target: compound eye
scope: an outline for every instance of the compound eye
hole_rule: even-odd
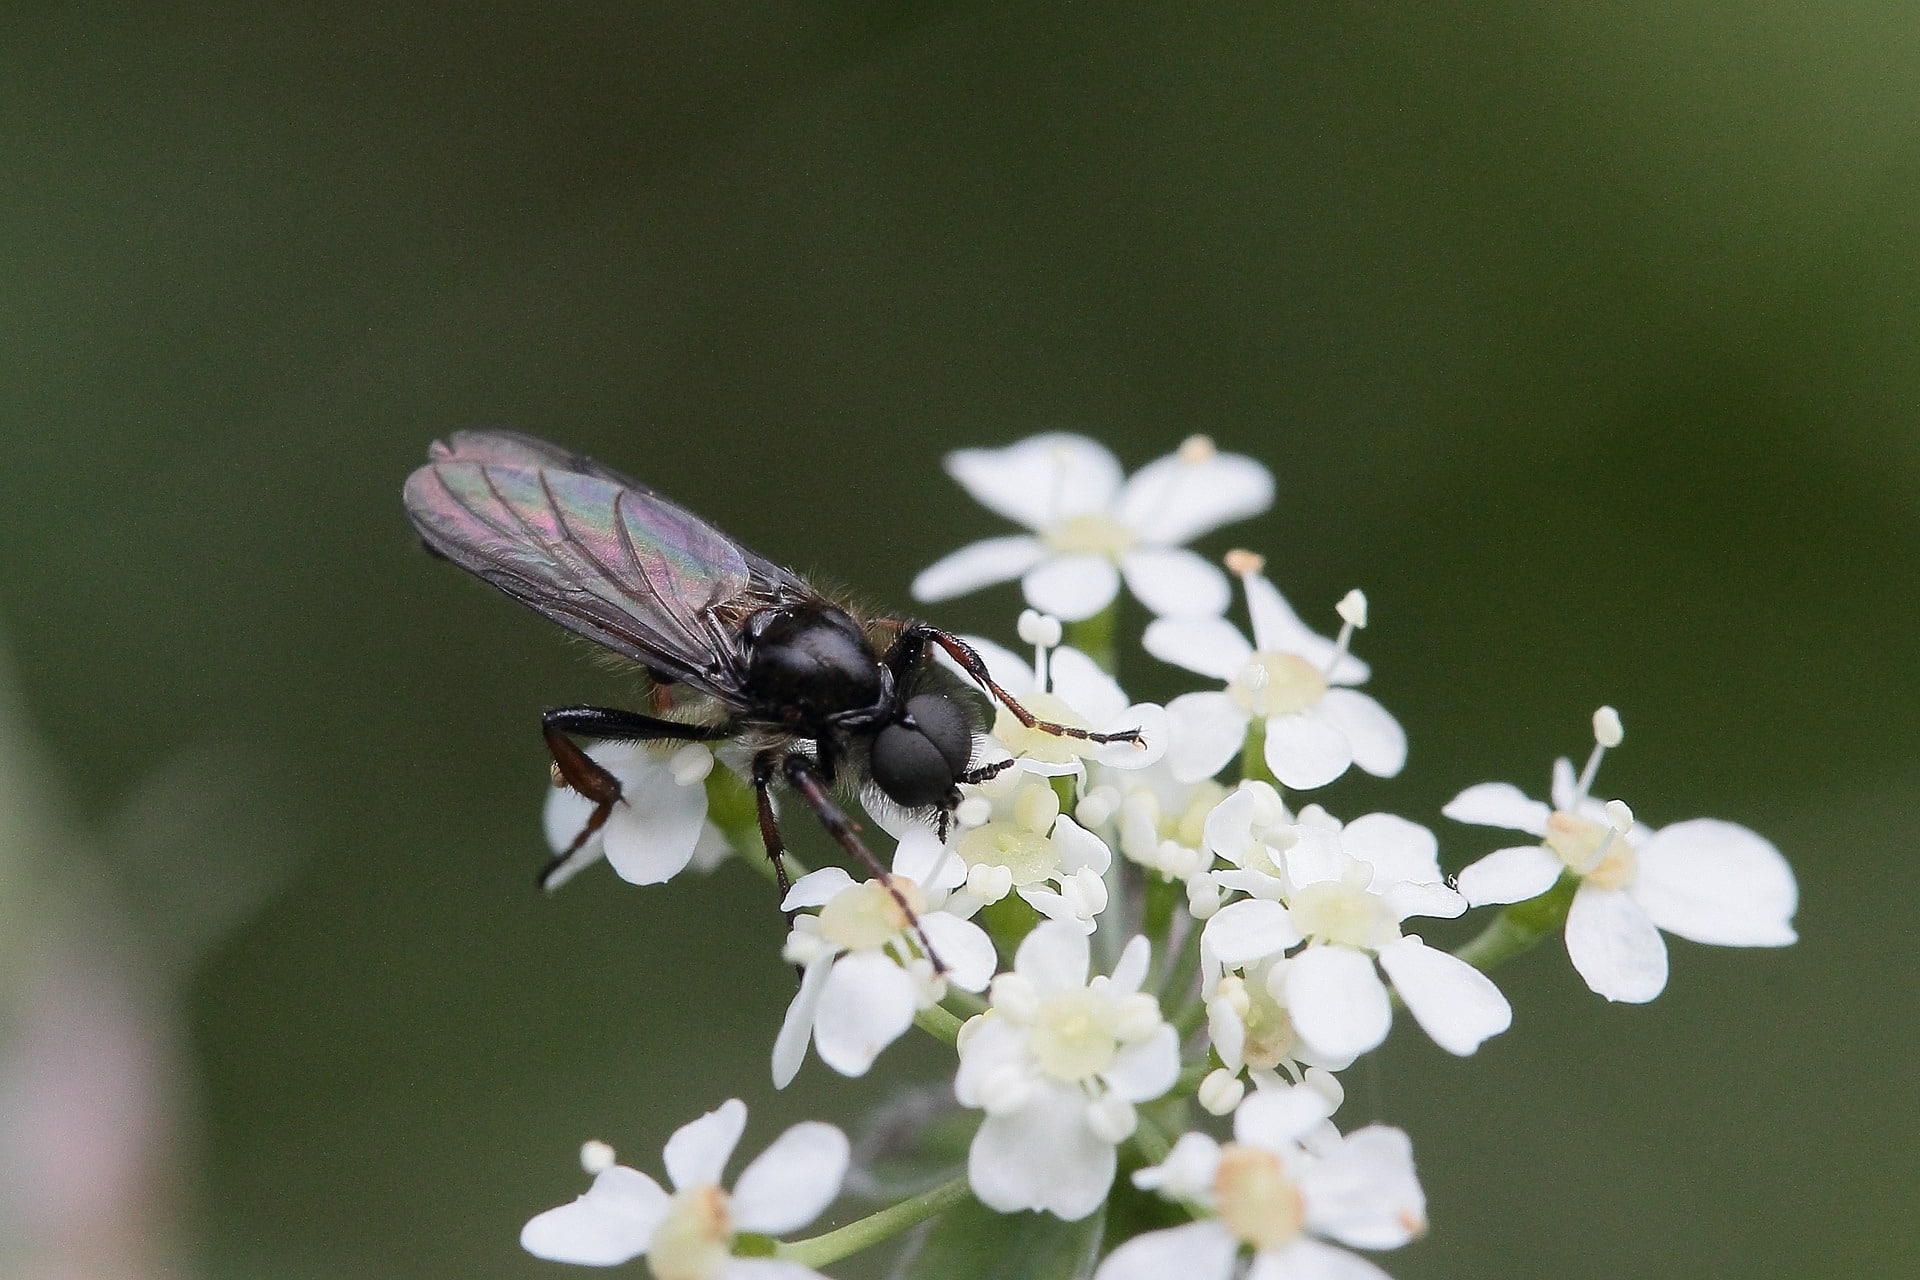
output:
[[[921,808],[945,803],[971,754],[971,729],[963,710],[950,699],[935,694],[922,694],[909,698],[906,709],[914,722],[913,727],[897,724],[888,725],[875,736],[871,752],[871,769],[874,781],[891,799],[908,808]]]

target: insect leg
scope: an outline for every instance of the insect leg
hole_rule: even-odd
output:
[[[542,717],[542,732],[553,759],[552,769],[555,785],[569,787],[595,805],[585,825],[565,849],[553,854],[539,874],[539,884],[546,889],[555,875],[605,823],[623,794],[619,781],[567,736],[571,734],[602,740],[648,741],[653,740],[712,741],[731,735],[724,729],[657,718],[611,708],[576,706],[547,710]]]
[[[781,760],[782,769],[788,781],[808,803],[829,835],[845,850],[864,863],[879,878],[911,924],[923,950],[937,974],[945,975],[947,969],[934,950],[919,923],[918,917],[894,883],[892,875],[860,839],[858,826],[833,799],[811,760],[797,753],[790,753]]]
[[[1025,727],[1058,736],[1066,736],[1102,744],[1116,742],[1139,742],[1140,731],[1135,729],[1109,733],[1100,733],[1039,719],[994,680],[981,656],[959,636],[923,623],[915,623],[908,627],[896,642],[895,649],[904,649],[907,656],[902,665],[909,665],[926,643],[931,642],[943,650],[984,689],[1007,708]]]
[[[771,801],[771,786],[777,770],[777,755],[772,752],[761,752],[753,760],[753,784],[755,792],[758,822],[765,850],[773,866],[783,907],[791,886],[791,882],[784,863],[785,847]]]

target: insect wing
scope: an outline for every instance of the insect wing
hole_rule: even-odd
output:
[[[539,466],[517,438],[489,433],[463,433],[409,478],[404,494],[408,514],[429,547],[567,628],[672,679],[728,702],[736,702],[745,664],[737,632],[713,614],[716,607],[750,592],[753,578],[741,549],[709,525],[671,502],[602,475]]]
[[[428,453],[432,462],[457,461],[521,467],[593,476],[649,498],[651,502],[731,543],[753,578],[754,594],[768,598],[801,601],[818,599],[818,592],[801,577],[726,536],[683,507],[641,483],[585,455],[519,432],[497,429],[480,429],[455,432],[444,442],[435,442]]]

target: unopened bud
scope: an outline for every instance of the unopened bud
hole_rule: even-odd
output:
[[[1238,1107],[1245,1093],[1245,1085],[1235,1074],[1223,1068],[1218,1068],[1209,1073],[1200,1083],[1196,1098],[1204,1110],[1215,1116],[1223,1116],[1231,1113]]]

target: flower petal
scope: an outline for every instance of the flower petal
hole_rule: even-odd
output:
[[[961,449],[946,455],[945,470],[984,506],[1009,519],[1037,530],[1051,526],[1069,516],[1106,509],[1119,491],[1123,474],[1119,463],[1105,446],[1084,436],[1060,432],[1040,434],[1001,449]]]
[[[840,1074],[852,1077],[863,1076],[880,1053],[912,1025],[916,1010],[915,981],[895,961],[880,951],[860,951],[840,957],[826,980],[814,1021],[814,1049],[822,1061]]]
[[[1419,937],[1407,936],[1383,948],[1378,953],[1379,962],[1417,1022],[1439,1046],[1458,1056],[1469,1056],[1486,1039],[1509,1028],[1513,1014],[1506,998],[1488,977],[1450,953],[1426,946]]]
[[[1223,618],[1213,617],[1159,618],[1147,626],[1141,643],[1149,653],[1162,661],[1223,681],[1230,681],[1253,656],[1252,646],[1234,625]]]
[[[1287,909],[1279,903],[1253,898],[1234,902],[1222,907],[1203,926],[1203,940],[1223,966],[1236,968],[1284,951],[1303,940]]]
[[[985,586],[1021,577],[1046,557],[1048,552],[1039,539],[1026,535],[1014,535],[976,541],[940,559],[916,576],[910,588],[913,598],[925,602],[940,601],[966,594]]]
[[[610,865],[625,881],[640,885],[662,883],[687,867],[707,816],[707,794],[703,785],[681,786],[666,767],[647,769],[637,780],[623,784],[623,800],[615,805],[603,829],[605,854]]]
[[[1604,889],[1587,882],[1576,891],[1565,926],[1565,943],[1574,966],[1592,990],[1615,1002],[1645,1003],[1663,991],[1669,973],[1666,945],[1648,915],[1625,891]]]
[[[725,1260],[720,1271],[714,1280],[830,1280],[821,1273],[799,1263],[777,1258],[728,1256]]]
[[[1180,548],[1139,548],[1120,555],[1120,568],[1129,590],[1156,616],[1217,615],[1224,612],[1231,600],[1231,589],[1222,570],[1194,552]]]
[[[1125,994],[1137,992],[1145,981],[1150,966],[1152,945],[1145,935],[1136,934],[1126,945],[1113,967],[1110,982],[1110,990]]]
[[[1410,1141],[1403,1130],[1372,1124],[1347,1136],[1331,1151],[1303,1171],[1300,1184],[1309,1229],[1355,1247],[1373,1249],[1397,1248],[1426,1230],[1426,1202],[1415,1171]]]
[[[1543,894],[1556,883],[1563,868],[1562,861],[1542,844],[1508,847],[1491,853],[1462,870],[1457,878],[1458,889],[1473,907],[1525,901]]]
[[[1309,790],[1331,783],[1344,774],[1352,761],[1351,748],[1344,733],[1329,721],[1311,713],[1270,716],[1267,720],[1264,756],[1275,776],[1283,785],[1296,790]]]
[[[1344,1249],[1326,1244],[1307,1236],[1301,1236],[1282,1248],[1257,1253],[1245,1280],[1392,1280],[1387,1273],[1371,1262]]]
[[[1258,650],[1291,653],[1304,657],[1317,669],[1326,670],[1336,657],[1337,647],[1334,641],[1313,631],[1304,624],[1276,588],[1263,575],[1254,574],[1243,577],[1255,646]],[[1340,657],[1329,677],[1334,684],[1348,685],[1363,683],[1369,676],[1368,665],[1348,653]]]
[[[1095,731],[1109,734],[1132,730],[1138,733],[1137,739],[1096,744],[1086,753],[1087,758],[1112,768],[1126,770],[1145,769],[1159,762],[1166,753],[1171,737],[1166,709],[1154,703],[1136,703],[1111,718],[1093,725]]]
[[[1296,1031],[1318,1051],[1333,1056],[1355,1057],[1383,1043],[1391,1024],[1391,1010],[1384,987],[1369,956],[1341,945],[1310,946],[1291,959],[1285,970],[1284,987],[1288,1009]]]
[[[808,1120],[790,1127],[742,1172],[733,1190],[731,1210],[736,1229],[773,1235],[794,1231],[814,1220],[838,1194],[848,1166],[850,1147],[844,1132],[830,1124]]]
[[[1165,758],[1176,780],[1193,783],[1213,776],[1241,752],[1251,718],[1234,703],[1230,695],[1221,691],[1203,691],[1179,695],[1166,705],[1169,739]]]
[[[1779,946],[1793,943],[1797,936],[1790,922],[1797,907],[1797,886],[1789,865],[1772,843],[1745,827],[1714,819],[1695,819],[1662,828],[1636,849],[1639,876],[1629,891],[1659,928],[1696,942],[1737,946]]]
[[[913,880],[923,888],[931,890],[956,888],[965,882],[967,870],[965,863],[951,843],[943,845],[934,831],[924,825],[916,824],[901,834],[891,865],[893,873]]]
[[[1089,953],[1087,938],[1071,927],[1054,922],[1044,922],[1035,926],[1021,943],[1016,954],[1014,970],[1034,984],[1043,996],[1086,986],[1088,973]]]
[[[852,876],[843,867],[829,866],[810,872],[793,882],[780,905],[781,911],[792,912],[806,908],[823,906],[842,891],[855,883]]]
[[[1457,822],[1508,828],[1544,837],[1551,811],[1547,804],[1529,798],[1511,783],[1479,783],[1462,791],[1442,809],[1443,815]]]
[[[1180,1066],[1178,1036],[1171,1025],[1162,1022],[1147,1038],[1121,1048],[1107,1068],[1100,1074],[1116,1094],[1132,1102],[1143,1102],[1159,1097],[1174,1085],[1178,1078]]]
[[[1066,621],[1078,621],[1093,616],[1112,602],[1118,592],[1119,576],[1114,564],[1104,556],[1089,554],[1054,555],[1027,572],[1022,579],[1023,596],[1031,606]]]
[[[1121,1244],[1102,1262],[1093,1280],[1168,1280],[1174,1276],[1184,1280],[1227,1280],[1239,1243],[1219,1221],[1209,1219],[1144,1233]]]
[[[1233,1131],[1238,1142],[1284,1152],[1333,1114],[1334,1106],[1327,1096],[1308,1086],[1294,1085],[1276,1089],[1260,1089],[1244,1100],[1234,1114]]]
[[[1342,831],[1342,845],[1349,855],[1371,865],[1374,873],[1371,888],[1378,893],[1397,882],[1438,883],[1443,879],[1437,856],[1438,842],[1431,830],[1422,825],[1390,813],[1370,813],[1348,822]]]
[[[1026,1056],[1028,1030],[1011,1022],[1006,1016],[991,1012],[969,1021],[972,1028],[955,1077],[954,1091],[956,1100],[966,1107],[984,1107],[983,1089],[1005,1070],[1022,1070]]]
[[[818,956],[806,967],[799,988],[785,1015],[772,1052],[772,1076],[776,1089],[783,1089],[793,1080],[804,1061],[806,1049],[811,1040],[821,994],[836,958],[831,952]]]
[[[669,1197],[649,1175],[617,1164],[600,1173],[587,1191],[572,1202],[539,1214],[524,1225],[519,1239],[523,1249],[537,1258],[579,1265],[606,1266],[622,1264],[644,1253],[657,1227],[668,1211]]]
[[[947,971],[947,980],[953,985],[967,991],[978,992],[985,989],[996,972],[998,959],[993,943],[984,930],[970,921],[943,911],[931,911],[920,916],[920,926]]]
[[[1244,1065],[1246,1026],[1240,1016],[1225,998],[1216,998],[1208,1003],[1208,1040],[1214,1051],[1228,1070],[1237,1074]]]
[[[1043,1210],[1069,1221],[1087,1217],[1104,1201],[1112,1182],[1116,1163],[1114,1146],[1095,1136],[1085,1122],[1086,1101],[1078,1090],[1049,1080],[1041,1083],[1027,1106],[1002,1115],[987,1115],[971,1142],[968,1163],[969,1180],[977,1198],[995,1211]]]
[[[1564,811],[1574,811],[1577,804],[1577,777],[1571,760],[1565,757],[1556,758],[1553,768],[1550,795],[1554,808]]]
[[[1147,464],[1129,479],[1116,504],[1117,518],[1143,540],[1169,546],[1183,544],[1222,525],[1260,513],[1272,505],[1273,479],[1264,465],[1244,455],[1212,453],[1198,456],[1183,449]]]
[[[1334,687],[1327,690],[1318,704],[1318,711],[1346,735],[1356,764],[1373,776],[1387,778],[1396,776],[1406,764],[1407,738],[1397,720],[1372,697],[1353,689]]]
[[[1070,875],[1086,867],[1103,875],[1111,864],[1111,850],[1100,837],[1082,827],[1070,816],[1062,814],[1056,820],[1049,834],[1059,858],[1059,872]]]
[[[663,1149],[663,1160],[670,1179],[677,1191],[696,1186],[720,1184],[725,1165],[743,1131],[748,1111],[739,1099],[730,1099],[718,1108],[676,1130]]]
[[[1126,711],[1129,701],[1119,684],[1090,657],[1073,646],[1062,645],[1051,652],[1048,661],[1051,689],[1090,724],[1113,719]]]

